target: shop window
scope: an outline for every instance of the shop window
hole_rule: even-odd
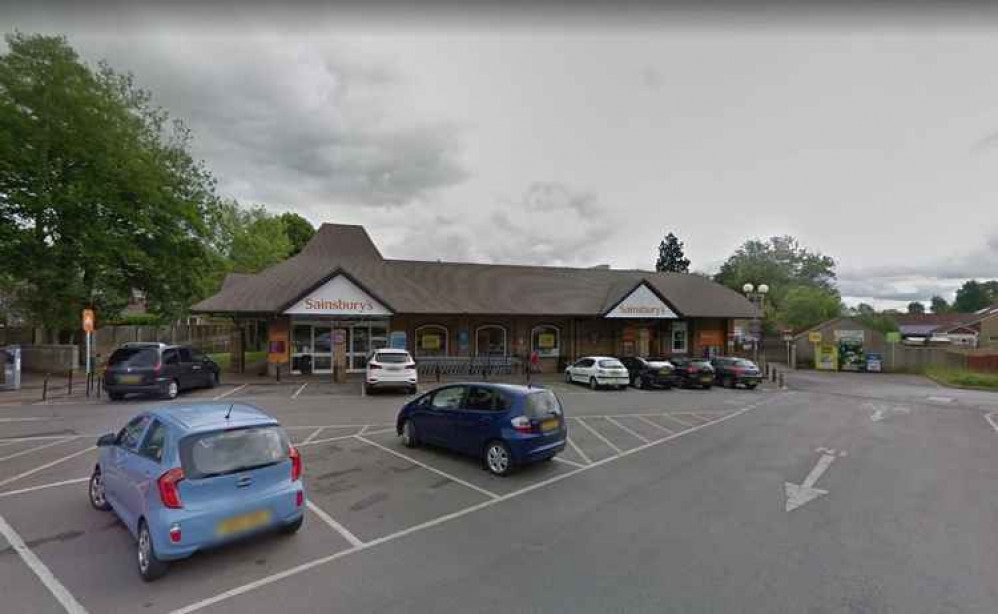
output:
[[[688,350],[688,334],[687,323],[683,322],[673,322],[671,330],[671,339],[672,337],[671,349],[672,353],[685,354]]]
[[[447,356],[448,331],[445,327],[438,325],[426,325],[417,328],[415,332],[415,356]]]
[[[476,332],[476,355],[481,356],[507,356],[507,336],[505,327],[497,325],[486,325],[478,328]]]
[[[539,357],[556,357],[560,355],[560,332],[558,327],[547,325],[533,327],[531,334],[531,351],[537,353]]]

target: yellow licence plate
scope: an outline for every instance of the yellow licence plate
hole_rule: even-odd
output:
[[[123,375],[118,377],[118,382],[124,384],[137,384],[141,382],[142,377],[139,375]]]
[[[245,515],[233,517],[225,520],[220,523],[217,528],[218,535],[225,535],[242,532],[254,529],[269,523],[271,516],[270,510],[260,510]]]
[[[559,426],[559,421],[556,419],[550,419],[552,420],[547,420],[541,423],[541,431],[549,431],[557,429]]]

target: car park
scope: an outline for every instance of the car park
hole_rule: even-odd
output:
[[[707,390],[711,388],[715,381],[715,371],[709,361],[700,359],[684,358],[673,358],[672,362],[675,368],[675,373],[680,386],[690,388],[701,388]]]
[[[503,384],[472,383],[451,385],[435,389],[404,405],[397,417],[396,430],[406,447],[415,447],[423,443],[436,445],[481,458],[485,469],[498,476],[508,475],[515,467],[538,461],[551,459],[565,448],[568,432],[562,405],[555,393],[545,388]]]
[[[647,358],[633,356],[620,358],[621,363],[627,368],[632,386],[639,389],[650,388],[658,388],[671,389],[676,381],[675,369],[673,364],[664,358]]]
[[[627,369],[616,357],[602,356],[592,356],[581,358],[565,369],[565,378],[568,383],[584,383],[589,385],[592,390],[596,390],[602,387],[612,387],[621,390],[630,384],[630,377]]]
[[[403,349],[382,348],[373,352],[367,362],[364,386],[366,392],[390,388],[406,390],[413,395],[417,391],[418,379],[416,364],[409,352]]]
[[[747,389],[753,389],[762,381],[762,373],[755,363],[746,359],[735,357],[717,357],[710,361],[715,371],[715,380],[724,387],[733,388],[743,384]]]
[[[205,354],[195,348],[157,343],[136,342],[124,344],[113,352],[108,360],[104,378],[104,385],[110,400],[119,400],[129,393],[155,395],[169,399],[175,399],[180,391],[193,388],[217,386],[220,382],[220,367]]]
[[[139,413],[116,434],[103,435],[98,441],[99,459],[89,480],[89,499],[95,509],[114,512],[136,540],[138,570],[143,580],[152,581],[165,574],[170,561],[185,558],[196,552],[271,529],[294,534],[303,524],[305,499],[301,458],[277,420],[246,404],[201,403],[179,406],[173,405]]]

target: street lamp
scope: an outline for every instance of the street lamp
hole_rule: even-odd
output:
[[[744,283],[742,289],[748,299],[754,303],[758,300],[758,313],[753,319],[753,346],[755,362],[758,363],[759,348],[762,338],[761,322],[758,314],[762,314],[764,310],[764,300],[769,291],[769,286],[763,282],[756,287],[753,283]]]

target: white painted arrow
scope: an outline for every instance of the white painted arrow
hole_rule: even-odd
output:
[[[814,485],[835,459],[836,455],[827,453],[822,455],[815,466],[806,477],[802,484],[798,485],[786,482],[785,487],[786,503],[785,510],[789,512],[803,505],[828,493],[826,490],[814,488]]]

